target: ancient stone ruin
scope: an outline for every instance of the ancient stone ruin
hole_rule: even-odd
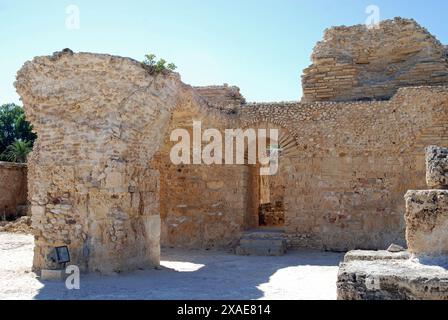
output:
[[[448,300],[448,191],[439,189],[417,191],[408,191],[405,197],[406,201],[406,211],[405,215],[406,225],[407,252],[403,249],[384,251],[356,251],[348,253],[344,262],[341,266],[338,278],[338,299],[370,300],[375,299],[427,299]],[[430,146],[427,150],[428,186],[434,185],[434,179],[440,182],[448,172],[448,150]],[[444,182],[440,187],[447,188],[448,183]]]
[[[29,199],[32,205],[32,220],[36,241],[34,264],[36,270],[56,268],[52,258],[54,247],[68,245],[73,261],[85,271],[120,271],[158,265],[160,257],[160,246],[195,248],[239,248],[242,254],[253,251],[280,255],[284,248],[309,248],[342,251],[357,249],[384,249],[392,243],[406,245],[403,196],[408,189],[424,189],[426,174],[424,148],[429,145],[448,146],[448,64],[445,48],[431,35],[412,20],[397,19],[383,22],[377,31],[358,26],[330,29],[313,54],[313,65],[305,71],[303,81],[305,95],[302,102],[247,103],[235,86],[198,87],[185,85],[176,73],[152,74],[138,61],[104,54],[76,53],[68,50],[28,61],[18,73],[16,87],[23,101],[27,116],[39,136],[29,162]],[[229,165],[174,165],[169,158],[171,147],[170,134],[175,129],[184,128],[192,132],[192,121],[201,121],[203,129],[279,129],[279,141],[272,141],[281,149],[278,174],[267,177],[260,176],[259,164]],[[266,238],[275,247],[266,249],[261,245]]]
[[[375,100],[389,99],[396,93],[399,88],[420,85],[442,85],[448,82],[448,67],[446,61],[446,47],[427,31],[412,20],[396,19],[382,22],[379,29],[373,29],[367,32],[364,24],[353,27],[339,27],[326,30],[324,40],[317,44],[312,55],[313,64],[308,68],[304,70],[303,80],[304,100],[308,102],[330,100],[334,101]]]

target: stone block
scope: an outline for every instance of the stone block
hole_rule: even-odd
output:
[[[429,146],[431,147],[426,148],[426,177],[427,183],[430,188],[437,189],[448,189],[448,149],[434,146]]]
[[[347,253],[344,258],[344,262],[359,261],[366,261],[389,260],[405,260],[410,258],[410,254],[406,251],[398,252],[391,252],[382,250],[378,251],[353,250]]]
[[[154,266],[160,265],[160,243],[161,225],[161,221],[160,216],[154,216],[148,216],[143,218],[144,225],[146,238],[147,248],[148,252],[147,255],[149,259],[149,263]]]
[[[62,281],[64,275],[62,270],[49,270],[43,269],[42,271],[41,269],[41,274],[40,279],[44,281]]]
[[[257,231],[255,232],[246,232],[240,240],[239,245],[236,249],[236,254],[239,255],[267,256],[280,256],[286,253],[287,247],[286,240],[282,232],[271,231],[269,232]]]
[[[337,284],[337,288],[338,300],[448,300],[448,271],[442,267],[422,264],[417,261],[398,259],[389,259],[381,260],[359,260],[342,263],[339,270]]]
[[[406,237],[409,250],[412,254],[434,256],[448,254],[448,190],[424,190],[422,191],[408,191],[405,196],[406,204],[406,211],[405,216],[406,226]]]

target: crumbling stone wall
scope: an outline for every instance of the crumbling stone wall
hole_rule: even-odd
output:
[[[391,100],[379,102],[354,102],[340,103],[330,102],[308,103],[250,104],[241,109],[241,119],[249,123],[267,121],[275,122],[287,129],[296,140],[295,151],[281,169],[285,172],[285,229],[291,247],[307,247],[343,250],[356,248],[369,249],[383,248],[393,242],[405,244],[403,195],[411,186],[420,189],[425,187],[425,146],[432,144],[446,145],[448,133],[447,117],[448,96],[447,87],[402,88]]]
[[[324,40],[317,44],[312,55],[313,64],[304,71],[302,82],[305,102],[322,101],[383,100],[391,98],[396,92],[398,88],[410,86],[437,85],[448,83],[448,63],[445,47],[432,35],[413,20],[398,18],[381,22],[379,29],[369,29],[364,25],[349,27],[336,27],[326,30]]]
[[[182,90],[177,74],[152,76],[137,61],[106,55],[80,53],[74,54],[69,49],[51,56],[39,57],[26,63],[18,73],[16,87],[22,98],[27,118],[33,125],[38,137],[34,150],[29,159],[29,199],[32,205],[32,221],[36,239],[34,266],[37,270],[56,267],[50,257],[55,246],[69,245],[73,263],[88,271],[118,271],[159,264],[160,227],[159,206],[159,172],[149,166],[149,161],[156,152],[163,137],[164,128],[169,122],[170,110],[175,107]]]
[[[160,213],[162,221],[161,238],[162,246],[194,248],[212,248],[221,247],[230,248],[234,246],[245,229],[256,227],[256,220],[254,203],[256,196],[253,191],[253,167],[242,165],[173,165],[170,159],[170,151],[176,142],[170,142],[170,134],[175,129],[186,129],[193,138],[192,121],[201,121],[202,129],[216,128],[223,133],[226,128],[237,128],[237,118],[224,112],[220,112],[212,107],[203,108],[196,105],[186,104],[173,111],[169,127],[166,133],[164,144],[152,161],[154,167],[160,171],[161,179],[160,204]]]
[[[448,190],[432,189],[430,190],[410,190],[405,194],[406,208],[405,217],[407,250],[394,244],[390,246],[388,250],[372,251],[351,251],[345,257],[344,261],[340,266],[337,283],[338,299],[343,300],[448,300],[448,272],[446,268],[448,260],[448,216],[447,212],[448,204]],[[448,149],[431,146],[426,149],[426,167],[431,171],[427,178],[430,188],[432,181],[442,181],[447,169],[441,162],[447,162]],[[448,183],[444,182],[439,187],[447,187]],[[431,170],[438,166],[440,170]]]
[[[75,54],[67,50],[50,57],[40,57],[26,63],[18,75],[16,86],[25,106],[25,111],[39,137],[29,162],[29,196],[32,206],[33,227],[36,231],[35,269],[52,268],[51,251],[55,246],[68,245],[74,262],[86,270],[110,271],[131,269],[159,263],[160,236],[164,245],[197,247],[232,246],[245,229],[256,227],[259,203],[256,166],[237,165],[227,166],[172,165],[169,159],[171,129],[190,128],[193,120],[201,120],[206,128],[228,129],[273,126],[287,133],[281,141],[282,151],[278,181],[283,190],[272,194],[284,203],[284,227],[290,246],[335,250],[383,248],[393,242],[404,245],[403,195],[409,188],[420,189],[425,186],[425,157],[423,150],[426,145],[448,146],[448,89],[444,86],[401,88],[402,82],[388,82],[392,99],[384,101],[260,103],[248,104],[239,96],[228,97],[228,89],[200,89],[184,85],[175,73],[152,75],[137,61],[118,57],[83,53]],[[402,56],[403,76],[423,64],[443,71],[443,61],[435,62],[439,49],[431,37],[412,23],[400,20],[386,23],[404,42],[425,43],[425,48]],[[335,95],[336,99],[360,99],[356,92],[342,86],[347,95]],[[374,80],[370,85],[366,82],[359,92],[376,92]],[[422,72],[420,76],[433,85],[434,75]]]
[[[291,247],[304,247],[321,249],[346,250],[355,248],[370,249],[383,248],[393,242],[405,244],[405,235],[403,195],[410,187],[421,188],[425,185],[425,161],[424,146],[431,144],[446,144],[448,135],[447,115],[448,93],[445,87],[402,88],[391,100],[379,102],[349,102],[243,104],[235,114],[219,113],[213,108],[197,110],[181,108],[173,112],[169,132],[175,128],[191,128],[192,120],[201,120],[205,128],[216,128],[222,131],[226,128],[266,128],[269,124],[287,133],[281,143],[282,152],[278,174],[272,178],[272,198],[282,203],[284,211],[284,227]],[[161,208],[162,222],[162,244],[172,246],[203,247],[228,246],[237,239],[241,231],[255,227],[259,205],[257,197],[257,171],[250,171],[244,166],[202,166],[198,165],[174,166],[169,163],[169,150],[175,144],[170,142],[167,136],[158,162],[163,165],[160,170],[162,178]],[[221,186],[218,193],[209,189],[208,182]],[[221,215],[210,217],[219,203],[226,204],[218,207]],[[215,230],[205,234],[203,230]]]
[[[17,207],[27,205],[27,166],[24,164],[18,164],[6,162],[0,162],[0,186],[2,186],[0,194],[0,219],[4,217],[9,218],[16,216],[20,210]]]
[[[238,107],[245,103],[245,98],[241,95],[239,87],[234,86],[230,86],[225,84],[222,86],[216,86],[194,87],[194,88],[198,95],[202,97],[211,107],[223,110],[229,112],[235,112]]]

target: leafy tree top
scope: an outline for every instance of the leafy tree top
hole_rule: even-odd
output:
[[[22,107],[14,104],[5,104],[0,106],[0,159],[10,161],[5,158],[5,153],[8,148],[17,141],[21,141],[25,143],[29,143],[30,149],[37,137],[35,133],[32,132],[32,127],[28,121],[26,121],[25,115]]]

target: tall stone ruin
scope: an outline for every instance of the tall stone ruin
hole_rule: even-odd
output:
[[[191,248],[234,248],[246,230],[259,227],[260,201],[260,177],[256,167],[247,165],[218,166],[175,165],[170,162],[170,133],[175,129],[187,129],[190,133],[193,121],[202,121],[203,129],[276,128],[281,134],[279,145],[281,152],[278,176],[269,181],[269,197],[279,212],[281,230],[289,248],[308,248],[342,251],[356,249],[380,249],[391,243],[406,244],[403,196],[407,189],[422,189],[425,184],[424,147],[428,145],[448,146],[448,102],[446,50],[435,38],[412,20],[397,19],[381,23],[380,29],[369,31],[365,26],[341,27],[327,30],[324,41],[318,44],[313,55],[313,65],[303,73],[304,98],[302,102],[247,103],[237,87],[227,86],[192,87],[183,83],[176,73],[153,74],[139,62],[132,59],[101,54],[77,53],[68,50],[28,61],[18,73],[16,87],[22,99],[26,115],[39,136],[29,162],[28,185],[35,239],[34,269],[39,270],[56,268],[52,254],[56,246],[68,246],[74,263],[86,271],[123,271],[157,265],[160,258],[160,245]],[[445,183],[435,167],[429,171],[434,185]]]
[[[381,22],[379,28],[368,29],[365,25],[361,25],[350,27],[334,27],[325,31],[324,40],[318,43],[314,49],[312,56],[312,65],[304,70],[302,81],[304,95],[303,102],[325,101],[382,100],[389,99],[396,93],[399,88],[411,86],[445,85],[448,80],[448,62],[446,54],[446,48],[431,34],[413,20],[397,18],[393,20],[388,20]]]

